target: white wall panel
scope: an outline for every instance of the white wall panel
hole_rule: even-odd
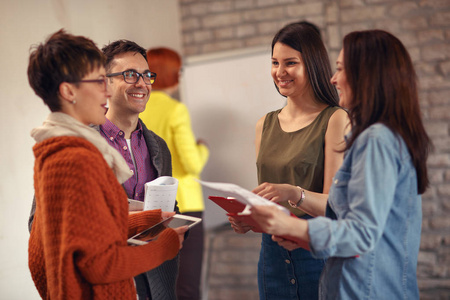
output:
[[[179,21],[178,2],[174,0],[130,0],[126,1],[112,0],[98,0],[94,1],[84,0],[61,1],[53,0],[0,0],[0,108],[0,164],[1,168],[0,189],[0,300],[33,299],[40,299],[31,279],[27,258],[28,237],[27,222],[33,195],[33,170],[34,158],[32,152],[33,141],[29,134],[32,128],[40,125],[50,111],[33,92],[29,86],[26,74],[30,45],[42,42],[52,33],[63,27],[73,34],[84,35],[94,40],[100,48],[110,41],[121,39],[133,40],[145,48],[163,45],[180,50],[181,40],[179,32]]]
[[[191,58],[186,62],[183,74],[182,93],[182,98],[190,110],[194,131],[197,137],[205,139],[211,149],[211,156],[202,174],[202,179],[207,181],[228,182],[239,185],[250,190],[257,186],[255,147],[254,143],[256,122],[268,112],[282,107],[286,100],[277,93],[270,75],[271,59],[270,47],[262,48]],[[207,199],[211,192],[205,188],[204,193],[206,203],[205,224],[207,228],[227,221],[223,210]]]

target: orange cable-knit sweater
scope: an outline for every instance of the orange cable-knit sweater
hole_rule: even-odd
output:
[[[44,140],[33,147],[35,156],[34,179],[36,202],[36,213],[29,241],[29,267],[36,286],[43,299],[137,299],[132,277],[157,267],[165,261],[174,258],[178,252],[179,242],[177,234],[171,229],[166,229],[157,240],[143,246],[127,246],[127,238],[161,220],[161,210],[147,211],[129,216],[127,197],[122,187],[96,147],[84,139],[77,137],[57,137]]]

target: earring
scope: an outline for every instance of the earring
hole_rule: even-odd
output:
[[[70,103],[75,104],[76,104],[76,100],[74,100]]]

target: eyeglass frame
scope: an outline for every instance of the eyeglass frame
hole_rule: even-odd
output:
[[[147,72],[151,74],[150,79],[150,83],[147,83],[144,78],[143,73],[140,73],[134,70],[124,70],[126,71],[106,74],[106,77],[110,77],[122,75],[125,82],[129,84],[134,84],[138,82],[141,77],[142,77],[143,81],[146,85],[151,85],[155,82],[157,75],[156,73],[149,71],[144,72],[144,73],[148,73]],[[133,73],[137,74],[137,78],[135,82],[128,82],[125,76],[125,73],[128,72],[135,72]],[[151,82],[151,80],[153,77],[153,82]]]
[[[104,90],[108,89],[107,88],[107,78],[105,77],[102,79],[88,79],[75,81],[69,82],[72,83],[99,83],[97,84],[103,83]]]

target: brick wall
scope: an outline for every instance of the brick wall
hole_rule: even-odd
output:
[[[420,82],[420,99],[427,131],[433,140],[435,148],[428,162],[432,186],[423,198],[423,223],[421,249],[419,257],[418,276],[422,299],[450,299],[450,136],[449,132],[450,106],[450,0],[314,0],[179,0],[180,6],[184,55],[191,56],[258,46],[268,46],[275,32],[285,24],[302,19],[313,22],[320,27],[333,64],[340,50],[343,36],[350,31],[375,28],[385,29],[399,37],[408,49],[414,61]],[[256,299],[256,264],[259,246],[259,239],[253,235],[237,236],[226,230],[220,230],[209,237],[212,241],[209,274],[209,299]],[[225,246],[230,241],[240,246],[239,251]]]
[[[212,300],[217,300],[244,299],[248,300],[259,299],[257,279],[257,266],[261,241],[261,234],[250,232],[244,235],[234,233],[229,224],[208,231],[206,235],[205,248],[205,264],[204,273],[205,283],[203,299]]]

